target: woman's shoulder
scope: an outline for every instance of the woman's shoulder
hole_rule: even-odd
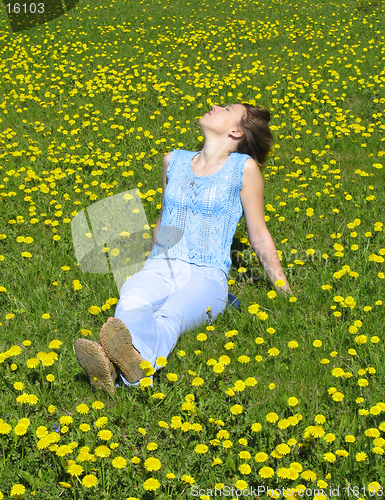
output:
[[[184,163],[191,156],[192,152],[182,149],[176,149],[176,148],[171,150],[166,154],[170,155],[168,157],[168,175],[173,175],[173,173],[179,164]]]
[[[249,154],[236,152],[234,154],[234,159],[236,164],[239,165],[245,165],[249,159],[254,160]]]
[[[169,152],[173,155],[179,155],[177,156],[184,155],[182,156],[187,155],[195,153],[194,152],[189,150],[176,148],[172,150]],[[200,151],[195,152],[197,153]]]
[[[244,157],[246,159],[250,158],[253,159],[249,154],[245,153],[236,152],[233,154],[237,155],[238,159],[240,157]]]

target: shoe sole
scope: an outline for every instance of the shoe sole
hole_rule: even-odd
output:
[[[80,365],[84,369],[88,376],[92,388],[97,387],[103,390],[106,390],[115,396],[115,384],[111,374],[108,359],[100,348],[99,345],[87,339],[81,338],[75,341],[74,348],[75,354]]]
[[[121,371],[128,382],[133,383],[138,382],[141,378],[145,377],[144,371],[140,368],[140,364],[143,360],[138,354],[132,344],[132,339],[129,331],[122,321],[117,318],[114,318],[104,324],[100,332],[99,340],[106,354],[111,361],[118,366]]]

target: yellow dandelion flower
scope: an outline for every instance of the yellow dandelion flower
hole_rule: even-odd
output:
[[[325,460],[330,463],[336,462],[335,461],[337,456],[330,452],[323,454],[324,461]]]
[[[311,481],[315,481],[317,477],[316,473],[310,470],[307,470],[301,473],[301,477],[305,480],[310,482]]]
[[[274,423],[278,421],[279,417],[278,416],[275,412],[271,412],[266,415],[266,421],[270,423]]]
[[[40,361],[36,358],[30,358],[27,362],[27,367],[30,369],[36,368],[39,365]]]
[[[195,448],[195,452],[199,454],[204,454],[208,452],[208,446],[204,444],[198,444]]]
[[[368,458],[367,454],[363,452],[359,452],[358,454],[357,452],[355,459],[359,462],[367,460]]]
[[[113,435],[111,431],[106,429],[104,430],[99,431],[98,435],[99,439],[107,441],[111,439]]]
[[[149,478],[143,483],[143,487],[145,490],[152,491],[158,490],[161,484],[157,479],[153,478]]]
[[[61,482],[60,480],[59,484],[63,487],[66,488],[70,488],[73,486],[70,484],[65,482]]]
[[[49,344],[49,349],[59,349],[61,347],[62,343],[60,340],[52,340]]]
[[[237,392],[241,392],[246,388],[246,384],[242,380],[238,380],[234,383],[233,390],[233,391]]]
[[[298,473],[302,472],[303,468],[301,464],[297,462],[292,462],[289,466],[289,468],[293,470]]]
[[[6,422],[0,421],[0,434],[9,434],[11,432],[12,428],[12,426]]]
[[[110,456],[111,452],[110,448],[105,445],[101,445],[97,447],[96,447],[94,452],[97,457],[102,458],[106,458]]]
[[[316,423],[321,425],[325,423],[326,421],[326,417],[325,419],[324,415],[318,414],[317,416],[316,414],[315,421]]]
[[[244,381],[246,382],[244,382],[246,386],[251,387],[255,386],[257,384],[257,380],[253,377],[249,377]]]
[[[95,409],[103,409],[105,406],[103,402],[99,401],[94,401],[92,404],[92,408]]]
[[[152,386],[152,381],[151,377],[143,377],[140,381],[140,386],[143,390],[144,389],[148,387]]]
[[[73,449],[69,446],[67,445],[63,445],[59,447],[58,447],[56,451],[56,455],[60,456],[58,457],[63,457],[68,454],[72,454],[73,453]]]
[[[213,371],[218,374],[223,372],[225,367],[225,365],[221,363],[215,363],[215,365],[213,365]]]
[[[147,470],[150,471],[156,471],[160,469],[161,467],[161,461],[158,459],[154,457],[149,457],[144,461],[144,465]]]
[[[26,401],[28,404],[33,405],[37,404],[38,400],[39,401],[36,395],[34,394],[29,394]]]
[[[291,450],[289,446],[285,443],[280,443],[282,444],[277,445],[275,449],[280,455],[285,455],[289,453],[290,453]]]
[[[96,476],[91,474],[84,476],[82,480],[82,483],[84,487],[89,488],[96,486],[98,484],[98,480]]]
[[[14,428],[14,433],[19,436],[25,435],[27,431],[28,428],[29,427],[23,424],[18,423]]]
[[[39,439],[42,438],[46,437],[48,434],[48,432],[47,427],[43,426],[39,426],[36,430],[36,435]]]
[[[380,491],[381,492],[382,492],[382,488],[381,484],[376,481],[369,483],[368,486],[369,495],[371,496],[371,495],[376,493]]]
[[[195,483],[195,479],[192,476],[185,474],[183,476],[182,474],[181,480],[185,483],[192,485]]]
[[[78,413],[83,414],[87,414],[89,411],[89,407],[85,404],[79,404],[76,409]]]
[[[19,498],[20,497],[24,494],[26,490],[24,486],[21,484],[16,484],[12,486],[11,493],[10,492],[11,497]]]
[[[217,432],[216,437],[219,439],[228,439],[230,436],[229,432],[227,430],[223,429],[222,429]]]
[[[159,392],[157,393],[155,393],[150,396],[154,399],[158,399],[160,400],[164,398],[166,396],[163,393]]]
[[[329,433],[324,436],[325,441],[330,444],[334,442],[336,440],[336,436],[334,434],[330,433]]]
[[[108,417],[103,416],[96,420],[95,425],[98,428],[102,428],[108,421]]]
[[[268,454],[264,452],[259,452],[255,455],[254,459],[256,462],[261,463],[265,462],[268,458]]]
[[[230,408],[230,412],[234,415],[238,415],[242,413],[243,413],[243,409],[241,405],[237,404]]]
[[[260,423],[256,422],[251,425],[251,430],[254,432],[260,432],[262,429],[262,425]]]
[[[156,359],[156,365],[160,367],[163,367],[167,365],[167,359],[165,357],[161,356]]]
[[[285,429],[290,426],[290,421],[287,419],[283,419],[279,420],[277,425],[279,429]]]
[[[172,429],[176,429],[180,428],[182,424],[182,420],[181,417],[177,416],[173,416],[171,419],[171,427]]]
[[[260,306],[259,304],[253,304],[248,307],[248,312],[251,314],[257,314],[259,310]]]
[[[72,476],[79,477],[84,471],[83,467],[75,463],[72,463],[68,468],[67,470],[70,475]]]
[[[243,364],[246,364],[250,362],[250,357],[249,357],[245,355],[242,355],[238,357],[238,361]]]
[[[16,402],[23,403],[27,403],[29,398],[29,395],[26,393],[24,393],[20,395],[16,398]]]
[[[59,423],[62,425],[68,425],[74,422],[72,417],[68,415],[64,415],[59,418]]]
[[[194,386],[200,386],[204,384],[204,379],[200,377],[196,377],[192,380],[191,384]]]
[[[264,478],[265,479],[270,478],[274,476],[274,471],[271,467],[267,467],[265,466],[260,469],[258,473],[260,477]]]
[[[332,399],[335,401],[339,402],[343,400],[344,399],[344,395],[340,392],[336,392],[332,395]]]

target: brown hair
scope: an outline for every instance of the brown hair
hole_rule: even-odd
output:
[[[247,103],[241,103],[247,110],[245,115],[241,120],[240,127],[243,132],[243,136],[238,145],[237,152],[243,154],[247,154],[253,158],[257,163],[262,173],[265,168],[268,154],[274,144],[274,138],[268,125],[271,118],[270,111],[260,106],[253,106]]]

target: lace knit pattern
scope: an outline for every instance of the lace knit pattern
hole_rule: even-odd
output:
[[[230,251],[234,235],[243,212],[240,196],[242,185],[243,168],[246,160],[251,157],[247,154],[231,153],[220,170],[211,175],[203,176],[195,176],[190,167],[192,158],[199,152],[174,149],[170,156],[167,172],[167,184],[164,196],[164,207],[155,245],[147,258],[176,258],[202,266],[212,267],[223,270],[227,278],[231,263]]]

